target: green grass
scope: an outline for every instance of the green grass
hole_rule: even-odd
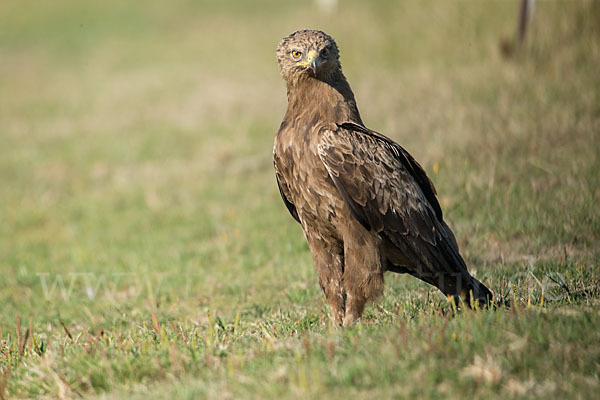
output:
[[[422,398],[594,398],[600,387],[600,212],[600,73],[600,6],[595,2],[538,1],[526,45],[511,58],[502,58],[499,44],[515,33],[518,1],[475,1],[342,2],[334,18],[311,3],[251,2],[75,2],[63,0],[50,3],[3,1],[0,11],[0,398],[57,397],[141,398]],[[494,290],[503,306],[493,310],[455,313],[440,293],[410,277],[387,275],[385,297],[368,307],[361,322],[345,330],[333,328],[302,233],[281,202],[274,180],[271,158],[272,141],[287,105],[273,52],[280,38],[302,27],[321,28],[338,39],[344,67],[367,125],[397,140],[420,161],[436,185],[445,212],[472,272]]]

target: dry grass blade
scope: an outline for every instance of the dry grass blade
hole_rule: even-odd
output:
[[[171,321],[170,324],[171,329],[178,334],[178,335],[182,340],[185,343],[187,343],[187,341],[183,334],[182,330],[180,329]]]
[[[0,373],[0,400],[5,400],[8,398],[6,394],[7,390],[7,381],[11,371],[9,366],[4,372]]]
[[[28,354],[31,354],[32,352],[34,338],[33,335],[33,317],[30,317],[29,322],[28,335],[29,333],[29,341],[27,342]]]
[[[21,351],[22,345],[21,327],[21,323],[20,316],[17,312],[16,319],[16,328],[17,340],[17,344],[19,351]]]
[[[19,353],[22,357],[24,355],[25,349],[25,348],[27,345],[30,334],[29,328],[28,330],[27,328],[22,344],[21,342],[21,346],[19,348]]]
[[[158,321],[157,317],[155,313],[153,313],[152,316],[153,327],[157,334],[160,335],[160,325]]]
[[[64,331],[71,341],[74,342],[74,339],[72,335],[64,323],[60,318],[59,321],[62,326]]]

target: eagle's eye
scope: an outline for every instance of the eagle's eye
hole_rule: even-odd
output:
[[[294,60],[298,60],[302,56],[302,52],[301,52],[297,50],[293,50],[291,53],[291,55]]]
[[[321,56],[323,57],[327,57],[329,54],[329,50],[326,48],[324,48],[321,52]]]

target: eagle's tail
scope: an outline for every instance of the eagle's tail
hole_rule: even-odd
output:
[[[440,272],[430,273],[417,272],[417,271],[392,266],[389,270],[394,272],[407,273],[436,287],[449,298],[453,298],[457,305],[462,302],[469,307],[473,307],[476,303],[481,308],[488,307],[493,302],[493,293],[483,284],[466,271],[451,273]]]
[[[480,307],[486,307],[490,305],[493,299],[493,295],[491,291],[484,285],[479,281],[473,277],[469,275],[470,281],[465,291],[461,291],[461,299],[471,306],[472,303],[477,302]]]
[[[441,227],[446,235],[440,236],[437,245],[426,245],[415,248],[393,236],[385,236],[385,238],[395,245],[413,263],[411,267],[405,265],[406,259],[396,259],[393,254],[389,254],[387,266],[388,271],[400,273],[407,273],[438,288],[444,295],[454,298],[458,305],[459,301],[465,302],[469,308],[476,303],[481,307],[489,306],[493,299],[493,294],[488,288],[469,273],[466,264],[460,254],[453,233],[444,223]]]
[[[459,252],[458,245],[450,228],[442,221],[443,230],[445,231],[445,236],[438,244],[438,251],[428,261],[436,258],[438,266],[445,272],[458,278],[440,285],[436,285],[445,295],[454,297],[455,301],[463,301],[470,307],[477,302],[479,306],[487,307],[493,301],[493,293],[483,284],[469,273],[466,265],[462,257]]]

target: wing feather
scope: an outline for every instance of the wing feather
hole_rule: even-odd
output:
[[[359,125],[349,122],[339,125],[339,127],[354,132],[361,132],[376,139],[379,143],[379,145],[388,148],[399,162],[401,162],[417,183],[422,192],[435,212],[437,217],[441,222],[443,219],[443,214],[436,196],[437,194],[435,187],[418,162],[403,148],[392,140],[381,134]],[[387,164],[383,165],[391,174],[393,171],[393,165]],[[380,163],[376,158],[375,163]]]
[[[286,182],[282,182],[282,177],[281,179],[279,174],[275,166],[276,172],[276,179],[279,191],[283,201],[286,207],[295,220],[300,223],[300,219],[295,205],[288,199],[287,190],[287,186],[284,190],[283,186]]]
[[[408,258],[424,280],[433,273],[467,273],[466,266],[460,256],[451,231],[443,221],[441,209],[435,195],[435,188],[419,164],[403,148],[384,136],[358,125],[346,123],[338,126],[337,130],[324,131],[319,144],[319,155],[335,185],[353,215],[365,228],[379,233],[388,240]]]
[[[348,124],[344,124],[335,131],[325,131],[319,145],[319,155],[342,196],[358,216],[358,220],[367,228],[377,231],[390,230],[402,232],[410,231],[412,235],[420,237],[433,245],[436,241],[435,226],[440,219],[436,210],[439,206],[436,199],[434,205],[425,192],[434,193],[433,185],[427,180],[428,185],[424,191],[415,175],[416,170],[426,178],[424,171],[415,162],[407,167],[404,161],[412,159],[407,157],[407,152],[398,145],[388,145],[392,141],[371,131],[366,135],[362,130],[348,129]]]

